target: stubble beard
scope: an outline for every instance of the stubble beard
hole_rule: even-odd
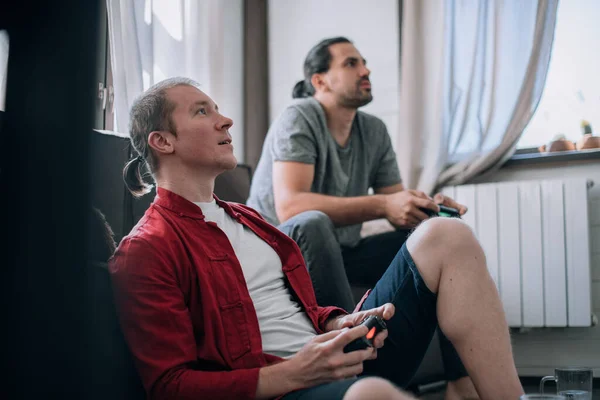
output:
[[[358,88],[355,94],[351,96],[344,95],[340,96],[339,103],[342,106],[346,108],[352,108],[357,109],[364,106],[368,104],[373,100],[373,96],[371,91],[364,91]]]

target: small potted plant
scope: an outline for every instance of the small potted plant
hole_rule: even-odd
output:
[[[539,152],[551,152],[566,151],[575,150],[575,144],[571,141],[566,139],[565,135],[561,133],[556,135],[547,145],[543,145],[538,148]]]
[[[596,148],[600,148],[600,136],[594,136],[591,125],[588,121],[583,120],[581,123],[582,136],[577,142],[576,146],[577,150],[589,149]]]

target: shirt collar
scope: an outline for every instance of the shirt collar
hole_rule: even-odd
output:
[[[179,195],[164,188],[158,187],[156,196],[154,202],[157,205],[167,209],[179,215],[195,219],[204,219],[205,217],[200,207]],[[237,217],[236,213],[227,202],[220,200],[213,192],[213,196],[217,204],[225,210],[230,216]]]

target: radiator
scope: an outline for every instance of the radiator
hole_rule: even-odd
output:
[[[481,243],[485,253],[489,271],[497,286],[510,327],[590,327],[592,311],[590,257],[590,235],[588,211],[588,188],[592,182],[584,179],[569,179],[567,180],[521,181],[453,186],[443,188],[443,193],[452,197],[470,209],[462,218],[473,230]]]

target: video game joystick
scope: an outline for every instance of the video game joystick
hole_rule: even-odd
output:
[[[373,347],[373,341],[376,335],[383,330],[388,329],[383,319],[377,316],[372,315],[364,319],[361,324],[366,326],[370,329],[366,335],[356,339],[344,347],[344,353],[353,352],[351,351],[361,350],[369,347]]]
[[[437,213],[430,209],[425,208],[421,208],[422,211],[426,213],[429,217],[437,216],[450,217],[457,218],[461,218],[460,212],[457,209],[438,204],[439,209],[441,210]]]

